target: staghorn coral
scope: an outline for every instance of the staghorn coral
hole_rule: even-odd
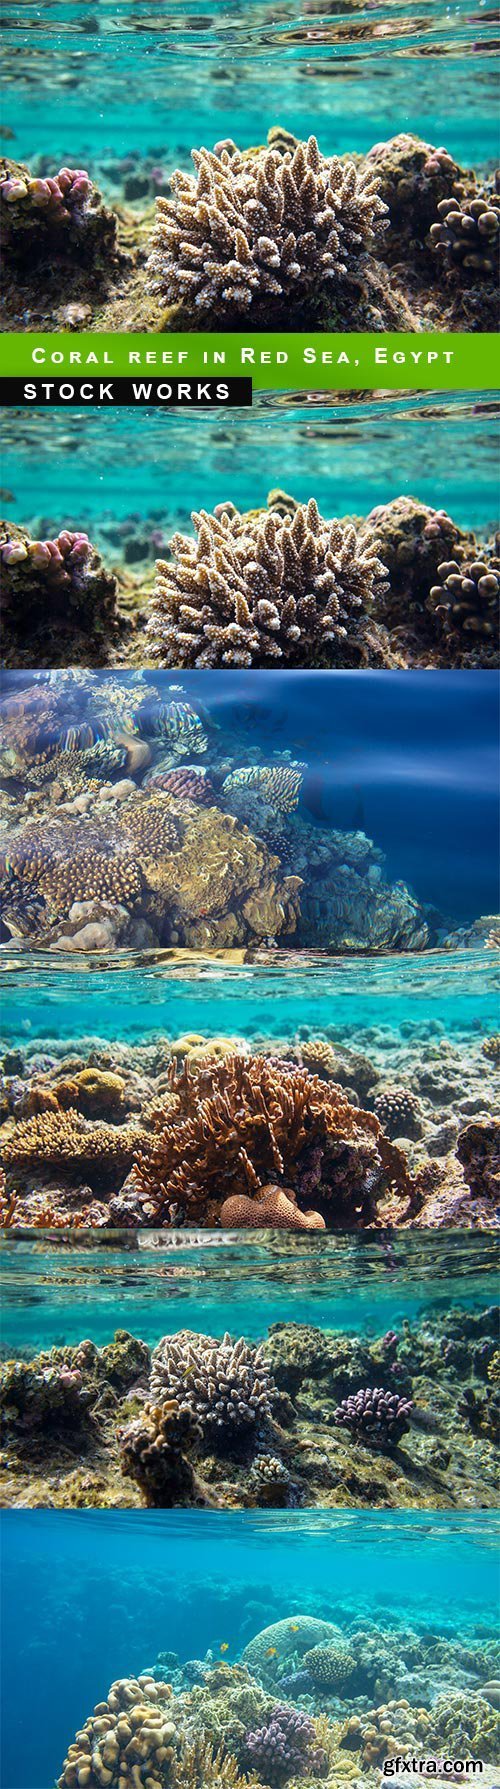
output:
[[[331,1641],[327,1644],[315,1646],[304,1654],[302,1663],[312,1682],[320,1690],[324,1688],[342,1693],[342,1688],[355,1670],[356,1661],[345,1643]]]
[[[411,1089],[399,1086],[385,1086],[376,1095],[372,1106],[385,1133],[391,1140],[398,1137],[419,1138],[422,1133],[422,1108],[420,1100],[412,1093]]]
[[[281,154],[273,146],[242,154],[232,141],[192,152],[195,176],[176,171],[171,180],[173,199],[157,198],[156,222],[147,269],[148,290],[166,306],[178,305],[191,322],[216,316],[218,325],[247,317],[253,322],[291,316],[307,307],[308,316],[324,311],[333,293],[360,277],[367,251],[373,246],[387,211],[379,196],[377,177],[371,168],[358,169],[353,162],[323,158],[314,137]]]
[[[292,516],[276,509],[243,515],[231,503],[217,506],[214,513],[193,513],[196,541],[177,533],[171,543],[172,561],[158,561],[153,603],[147,629],[153,660],[163,666],[213,667],[222,666],[328,666],[347,663],[363,653],[362,618],[385,588],[385,568],[378,556],[376,537],[366,534],[361,542],[353,525],[323,519],[313,498],[306,505],[298,504]]]
[[[3,656],[5,664],[45,666],[66,665],[69,655],[74,661],[85,641],[85,662],[100,665],[107,664],[113,646],[117,645],[123,632],[123,624],[118,615],[116,578],[104,566],[99,554],[85,533],[63,529],[55,539],[33,540],[26,531],[3,522],[0,526],[0,585],[3,615]]]
[[[262,1780],[267,1779],[271,1789],[283,1789],[290,1779],[306,1771],[316,1776],[324,1775],[325,1759],[318,1746],[314,1722],[308,1714],[287,1704],[273,1706],[269,1721],[261,1728],[247,1732],[245,1740],[245,1756],[251,1765],[255,1765]]]
[[[76,262],[95,272],[105,272],[116,253],[117,222],[112,212],[104,207],[86,171],[63,168],[54,176],[34,178],[25,166],[3,159],[0,163],[0,240],[6,259],[14,270],[29,271],[35,268],[49,271],[60,261]]]
[[[125,1782],[133,1789],[141,1789],[146,1782],[149,1789],[165,1789],[177,1786],[176,1761],[178,1747],[172,1694],[168,1685],[142,1677],[118,1680],[112,1684],[106,1700],[98,1703],[70,1746],[58,1782],[59,1789],[118,1789]]]
[[[293,1185],[299,1204],[318,1188],[336,1219],[352,1222],[376,1210],[377,1200],[389,1187],[408,1197],[409,1187],[404,1157],[384,1137],[376,1117],[351,1106],[339,1087],[328,1085],[294,1066],[273,1063],[263,1057],[234,1057],[192,1068],[188,1059],[179,1074],[173,1064],[168,1075],[169,1088],[178,1102],[175,1114],[159,1107],[147,1147],[138,1152],[130,1181],[147,1213],[159,1221],[181,1209],[193,1217],[217,1211],[229,1195],[258,1197],[272,1176],[281,1178],[286,1189]]]
[[[337,1426],[346,1428],[358,1439],[378,1449],[396,1445],[409,1428],[408,1418],[413,1408],[412,1401],[378,1387],[368,1387],[342,1400],[335,1410],[334,1419]]]
[[[232,1753],[228,1753],[225,1746],[216,1749],[203,1735],[190,1739],[182,1739],[179,1764],[179,1780],[178,1789],[262,1789],[262,1777],[246,1772],[242,1774],[236,1759]]]
[[[453,560],[438,565],[439,584],[431,586],[426,606],[439,635],[446,641],[449,657],[455,662],[463,662],[463,654],[479,640],[492,655],[498,652],[500,617],[500,558],[493,556],[466,562]]]
[[[271,1416],[277,1392],[261,1349],[248,1344],[241,1337],[234,1343],[227,1332],[221,1341],[188,1331],[181,1331],[174,1337],[164,1337],[152,1352],[149,1395],[154,1405],[164,1406],[182,1421],[186,1416],[205,1450],[215,1445],[227,1451],[234,1438],[264,1422]]]
[[[476,280],[478,276],[498,284],[500,269],[500,194],[495,190],[478,189],[470,196],[458,195],[441,199],[437,207],[437,220],[430,228],[429,237],[432,248],[446,269],[464,279]]]

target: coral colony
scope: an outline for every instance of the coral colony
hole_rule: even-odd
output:
[[[27,529],[8,523],[0,524],[0,575],[4,620],[3,657],[8,667],[52,667],[66,663],[102,666],[136,662],[138,632],[145,661],[162,668],[390,668],[418,667],[485,668],[497,666],[500,611],[500,563],[496,540],[481,542],[459,528],[447,514],[406,496],[376,507],[367,518],[323,518],[313,497],[303,504],[275,488],[263,509],[241,512],[229,500],[192,516],[193,535],[176,533],[168,543],[169,557],[157,559],[156,570],[133,574],[127,566],[109,571],[85,533],[62,529],[55,539],[35,540]]]

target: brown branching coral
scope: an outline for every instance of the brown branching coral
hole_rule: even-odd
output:
[[[353,1224],[376,1212],[377,1202],[389,1188],[407,1199],[410,1190],[403,1156],[383,1135],[376,1116],[352,1107],[339,1087],[322,1082],[297,1067],[278,1065],[263,1057],[235,1057],[192,1069],[188,1060],[179,1073],[173,1064],[169,1074],[170,1089],[177,1099],[177,1112],[169,1110],[165,1121],[161,1107],[152,1119],[154,1133],[137,1155],[130,1181],[149,1220],[170,1220],[180,1210],[201,1221],[209,1211],[216,1215],[229,1196],[256,1198],[271,1181],[287,1190],[292,1187],[299,1206],[307,1205],[313,1193],[328,1205],[329,1215]]]
[[[218,323],[251,316],[252,321],[271,318],[292,305],[294,311],[321,312],[337,287],[359,273],[365,253],[372,247],[386,213],[373,169],[359,170],[353,162],[323,158],[314,137],[281,153],[272,146],[242,154],[231,140],[192,153],[196,176],[176,171],[172,178],[173,199],[159,198],[148,266],[148,289],[166,306],[179,305],[192,322],[215,313]]]
[[[298,505],[292,516],[272,510],[244,515],[231,504],[219,505],[213,513],[192,514],[197,540],[177,534],[172,541],[173,561],[159,562],[148,632],[152,656],[162,666],[266,666],[270,664],[325,666],[343,664],[356,650],[362,618],[385,589],[385,568],[378,557],[375,537],[360,540],[353,526],[323,519],[313,498],[305,505]]]
[[[448,654],[461,661],[465,651],[479,642],[484,650],[490,648],[493,655],[498,655],[500,631],[500,557],[493,556],[466,562],[453,560],[438,565],[439,583],[431,587],[426,606],[434,621],[439,635],[446,640]]]
[[[454,272],[462,279],[476,279],[478,275],[498,284],[500,273],[500,193],[495,191],[477,190],[471,197],[455,196],[441,200],[437,207],[438,221],[432,224],[429,235],[433,250],[440,256],[445,267]]]

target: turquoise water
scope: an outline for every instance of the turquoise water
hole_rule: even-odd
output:
[[[243,1645],[268,1622],[304,1612],[343,1622],[361,1617],[392,1629],[409,1628],[466,1642],[496,1635],[498,1602],[498,1521],[487,1513],[459,1516],[340,1512],[321,1514],[211,1513],[39,1512],[8,1512],[4,1517],[3,1624],[9,1643],[3,1647],[3,1789],[50,1789],[74,1732],[114,1679],[150,1667],[160,1649],[174,1648],[184,1660],[227,1645],[227,1659],[236,1661]],[[26,1679],[29,1683],[29,1721],[26,1717]]]
[[[261,1342],[273,1323],[296,1323],[377,1338],[407,1322],[430,1321],[451,1311],[479,1311],[494,1303],[499,1292],[495,1243],[482,1235],[396,1236],[390,1241],[324,1237],[298,1243],[267,1237],[264,1244],[223,1234],[215,1245],[181,1234],[168,1246],[162,1231],[127,1249],[100,1246],[98,1237],[92,1249],[4,1239],[0,1263],[2,1357],[27,1358],[51,1347],[78,1344],[85,1335],[99,1347],[112,1340],[116,1329],[125,1328],[152,1347],[164,1336],[185,1328],[221,1337],[226,1332]]]
[[[423,1045],[439,1039],[474,1040],[498,1028],[500,973],[495,951],[434,952],[407,958],[316,960],[233,966],[209,958],[187,967],[157,953],[120,967],[120,952],[105,964],[89,957],[83,967],[58,952],[57,970],[50,955],[14,953],[10,947],[4,952],[1,1027],[3,1046],[65,1046],[90,1040],[145,1044],[163,1036],[173,1039],[186,1032],[239,1037],[258,1047],[259,1038],[317,1035],[332,1028],[335,1038],[356,1047],[362,1033],[371,1032],[380,1049],[412,1038]]]
[[[368,514],[372,508],[401,495],[411,495],[435,508],[445,508],[459,526],[489,535],[498,523],[499,410],[494,393],[398,394],[368,402],[344,400],[327,404],[320,394],[295,400],[289,393],[256,396],[252,412],[198,413],[195,419],[181,413],[147,410],[52,412],[18,410],[4,413],[1,508],[9,520],[36,526],[37,534],[57,533],[62,525],[85,528],[111,564],[133,520],[145,535],[144,560],[154,561],[158,551],[158,529],[165,538],[176,528],[190,528],[191,510],[209,509],[230,498],[242,511],[265,504],[269,490],[279,485],[303,502],[313,494],[323,515]]]
[[[315,131],[325,155],[350,150],[365,151],[385,137],[411,129],[436,145],[444,144],[456,158],[479,167],[493,165],[497,150],[495,103],[494,13],[481,4],[471,13],[464,0],[450,11],[438,0],[424,9],[379,7],[368,20],[355,9],[334,13],[310,8],[297,19],[289,5],[273,20],[273,8],[241,12],[234,29],[224,10],[201,15],[197,29],[182,14],[176,19],[143,0],[140,8],[67,6],[59,2],[57,9],[14,5],[5,30],[4,121],[13,134],[12,148],[18,160],[48,157],[51,167],[86,165],[111,195],[118,176],[117,161],[130,154],[162,162],[167,173],[177,165],[188,168],[191,147],[233,136],[242,147],[264,141],[269,127],[279,121],[303,139]]]

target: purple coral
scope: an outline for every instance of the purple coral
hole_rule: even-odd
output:
[[[30,207],[45,212],[52,222],[62,221],[84,208],[92,193],[92,183],[86,171],[66,168],[60,170],[57,175],[40,178],[23,177],[23,171],[7,173],[5,178],[0,179],[0,200],[14,207],[29,201]]]
[[[362,1389],[342,1401],[335,1411],[334,1420],[337,1425],[348,1428],[356,1438],[364,1441],[375,1447],[383,1448],[387,1445],[395,1445],[409,1428],[409,1418],[413,1405],[411,1400],[402,1398],[397,1394],[376,1387]]]
[[[322,1775],[327,1761],[317,1744],[317,1738],[313,1722],[307,1714],[288,1705],[276,1705],[273,1710],[268,1725],[247,1734],[245,1743],[248,1761],[270,1785],[272,1789],[280,1789],[294,1776],[306,1768],[318,1775]]]
[[[42,573],[44,579],[52,587],[71,584],[76,569],[87,562],[92,552],[92,548],[87,535],[81,532],[74,533],[64,530],[55,540],[36,541],[17,539],[10,540],[0,545],[0,558],[2,565],[10,568],[28,560],[33,571]]]

